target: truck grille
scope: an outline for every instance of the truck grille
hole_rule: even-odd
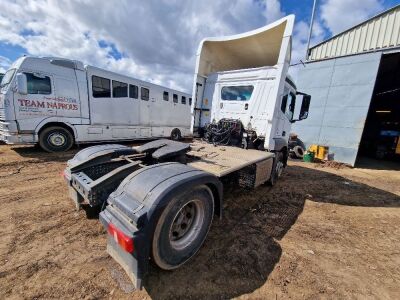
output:
[[[0,120],[4,121],[5,119],[5,109],[1,109],[0,107]]]

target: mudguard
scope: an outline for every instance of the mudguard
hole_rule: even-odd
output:
[[[271,150],[280,151],[284,148],[286,147],[287,149],[288,145],[288,141],[283,138],[273,138],[275,144],[274,149],[269,149]]]
[[[222,184],[217,177],[211,174],[180,163],[171,162],[159,164],[149,166],[136,171],[130,175],[123,181],[115,192],[111,193],[108,199],[108,206],[100,215],[100,220],[106,230],[111,222],[126,234],[134,239],[134,251],[132,254],[124,251],[113,239],[109,234],[108,237],[107,251],[125,270],[132,281],[137,288],[142,288],[142,280],[148,269],[151,243],[157,220],[165,207],[173,196],[182,191],[189,189],[194,186],[205,184],[209,186],[213,192],[216,209],[217,214],[221,215],[222,205]]]

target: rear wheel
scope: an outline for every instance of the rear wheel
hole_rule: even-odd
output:
[[[203,185],[189,190],[173,197],[162,213],[157,223],[152,243],[152,258],[155,264],[162,269],[169,270],[177,268],[195,255],[203,243],[211,225],[214,211],[214,199],[211,191],[207,186]]]
[[[181,140],[182,138],[182,137],[181,133],[179,129],[176,128],[172,130],[171,135],[171,139],[177,141]]]
[[[56,126],[43,129],[39,135],[39,144],[41,148],[48,152],[60,152],[69,150],[73,146],[74,142],[73,136],[70,131],[64,128]]]

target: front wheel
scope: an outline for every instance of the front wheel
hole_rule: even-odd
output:
[[[162,269],[167,270],[171,270],[178,267],[195,255],[200,248],[204,241],[211,225],[214,212],[214,201],[212,192],[207,186],[202,185],[186,191],[172,198],[170,202],[165,208],[158,221],[155,230],[152,243],[152,258],[155,264]]]
[[[74,142],[73,136],[66,128],[54,126],[43,129],[39,135],[39,144],[42,149],[48,152],[61,152],[69,150],[73,146]]]
[[[284,154],[281,152],[275,152],[275,156],[272,171],[271,169],[271,174],[270,178],[268,182],[271,186],[275,185],[276,182],[281,176],[285,167]]]

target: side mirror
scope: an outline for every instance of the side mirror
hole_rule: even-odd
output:
[[[21,73],[20,73],[16,75],[16,89],[19,94],[25,95],[28,93],[27,88],[27,78],[25,74]]]
[[[302,95],[302,102],[300,110],[298,119],[292,119],[291,122],[292,123],[306,119],[308,116],[309,109],[311,100],[311,96],[307,94],[299,92],[297,92],[296,95]]]
[[[307,118],[308,116],[309,109],[311,100],[311,96],[309,95],[305,95],[304,94],[299,116],[299,120],[303,120]]]

